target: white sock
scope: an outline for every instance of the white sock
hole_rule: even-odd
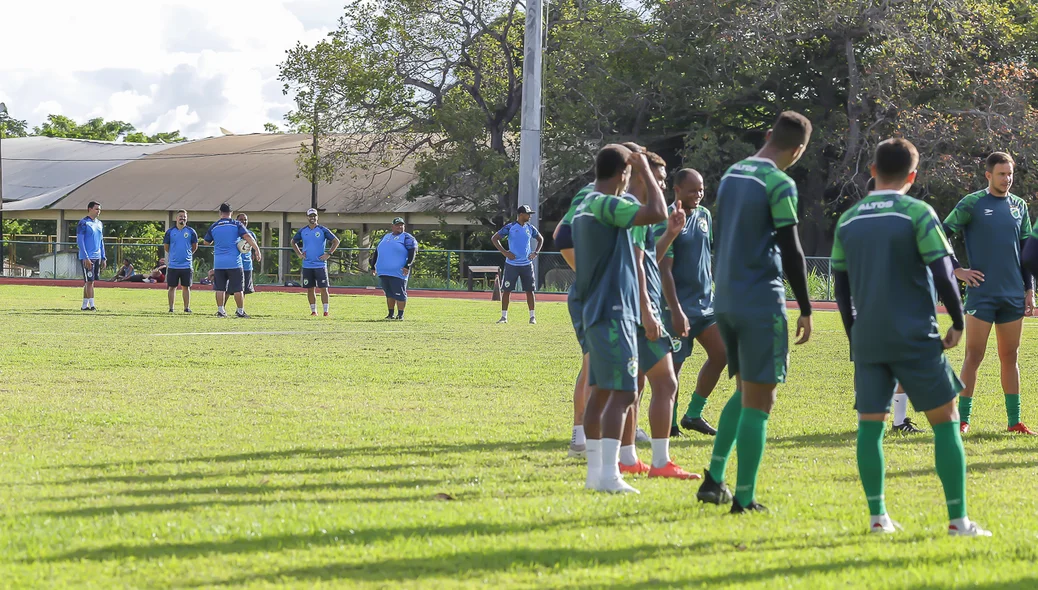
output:
[[[908,402],[908,398],[906,393],[894,393],[893,400],[894,425],[897,426],[903,424],[906,418]]]
[[[657,468],[661,468],[667,465],[671,460],[669,454],[669,438],[656,439],[651,439],[652,457],[652,467]]]
[[[530,308],[529,313],[530,318],[535,318],[535,310]]]
[[[93,297],[92,297],[90,298],[89,299],[89,307],[94,307],[95,305],[95,301]]]
[[[619,466],[620,448],[620,440],[603,438],[601,439],[602,459],[601,477],[603,481],[620,478]]]
[[[239,307],[238,309],[237,307],[237,313],[240,314],[244,313],[244,309],[243,307]]]
[[[584,430],[583,425],[573,426],[572,438],[571,439],[571,444],[581,445],[585,445],[587,441]]]
[[[625,445],[620,447],[619,456],[619,461],[625,465],[632,466],[638,463],[638,459],[635,445]]]
[[[311,304],[310,306],[312,313],[316,313],[316,304]]]
[[[225,307],[223,306],[218,306],[218,311],[222,313],[226,313]]]
[[[587,477],[587,483],[592,486],[597,487],[599,481],[601,476],[602,466],[601,439],[586,439],[586,454],[588,470]]]
[[[84,308],[88,308],[90,306],[89,303],[90,300],[88,298],[84,298],[83,301],[82,307]]]
[[[507,319],[508,317],[508,310],[502,310],[501,314],[502,314],[501,318]]]
[[[952,519],[950,522],[950,526],[956,527],[959,531],[963,531],[968,529],[970,525],[970,521],[967,517],[959,519]]]
[[[329,311],[329,305],[331,304],[323,304],[323,309],[324,313],[328,313]]]

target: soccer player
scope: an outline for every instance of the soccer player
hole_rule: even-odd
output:
[[[702,416],[703,410],[727,363],[724,346],[714,315],[711,259],[713,224],[709,210],[700,205],[704,195],[704,182],[699,172],[686,168],[677,172],[674,179],[675,205],[679,203],[683,206],[686,220],[684,226],[669,247],[657,250],[664,297],[663,321],[671,328],[676,344],[674,357],[675,372],[679,381],[683,364],[691,355],[693,342],[697,340],[706,352],[707,358],[698,374],[695,389],[681,422],[681,428],[713,436],[717,432]],[[675,400],[670,436],[680,435],[677,422],[677,401]],[[655,229],[658,239],[662,238],[667,227],[660,223]]]
[[[767,510],[756,501],[756,483],[766,441],[767,422],[775,400],[777,384],[785,381],[788,365],[788,335],[783,273],[788,281],[801,311],[797,323],[798,345],[808,342],[813,327],[806,277],[806,266],[797,231],[797,192],[795,182],[783,172],[802,157],[812,131],[810,120],[796,112],[782,112],[766,137],[766,144],[757,154],[730,167],[719,184],[717,199],[715,289],[715,315],[725,348],[730,376],[736,377],[736,391],[720,415],[711,461],[696,497],[701,501],[720,504],[732,501],[731,513]],[[738,474],[734,500],[724,481],[727,461],[735,444],[738,448]]]
[[[90,201],[87,208],[87,215],[78,222],[76,236],[78,251],[78,256],[84,271],[84,284],[82,310],[96,311],[94,299],[94,283],[107,265],[106,255],[103,240],[103,224],[98,218],[101,211],[101,204],[95,201]]]
[[[176,215],[176,226],[167,230],[163,238],[163,246],[168,260],[166,280],[168,293],[169,313],[174,313],[175,295],[178,287],[183,287],[183,299],[184,313],[192,313],[190,308],[191,288],[193,280],[193,256],[198,247],[198,236],[194,229],[187,226],[188,216],[186,210],[179,210]]]
[[[672,461],[669,454],[670,429],[677,388],[677,382],[672,355],[673,342],[660,317],[662,287],[656,251],[656,238],[653,226],[636,226],[631,230],[638,273],[641,322],[637,329],[639,372],[638,379],[638,399],[642,394],[647,380],[653,392],[649,409],[652,456],[651,468],[638,460],[635,450],[634,429],[637,422],[637,402],[627,419],[630,426],[626,426],[620,452],[620,473],[648,473],[648,477],[659,477],[679,479],[700,479],[697,474],[687,472]],[[646,155],[654,175],[652,180],[661,192],[665,189],[666,165],[662,158],[656,154],[647,151]],[[685,224],[685,214],[679,204],[664,223],[668,231],[663,234],[669,244]],[[646,181],[638,176],[631,179],[631,193],[641,202],[648,201]]]
[[[884,499],[885,468],[882,441],[890,407],[895,379],[903,384],[914,406],[925,413],[934,430],[935,468],[944,488],[950,522],[948,534],[962,536],[991,536],[967,518],[965,489],[966,463],[954,400],[963,387],[943,353],[959,343],[964,325],[962,306],[953,272],[951,249],[932,207],[905,194],[915,180],[919,154],[914,145],[903,139],[888,139],[877,146],[871,168],[877,188],[843,214],[838,221],[832,253],[836,298],[850,343],[859,421],[857,444],[857,463],[870,513],[870,533],[894,533],[898,527],[887,514]],[[939,331],[934,288],[945,303],[953,324],[942,341]]]
[[[307,210],[308,225],[297,232],[292,241],[293,249],[303,259],[302,270],[302,283],[306,288],[312,316],[316,316],[316,289],[320,287],[324,316],[329,316],[329,280],[327,270],[327,261],[339,246],[340,241],[332,231],[323,226],[318,224],[318,211],[312,208]],[[330,250],[327,244],[331,243]]]
[[[215,292],[217,305],[217,317],[227,318],[225,306],[228,293],[232,293],[237,305],[236,318],[249,318],[244,309],[243,289],[244,285],[244,274],[242,258],[237,246],[238,239],[244,239],[253,248],[256,261],[262,261],[262,254],[254,238],[241,223],[231,218],[232,209],[229,204],[224,203],[219,206],[220,218],[211,225],[203,238],[203,245],[214,245],[214,273],[213,288]]]
[[[373,274],[379,277],[380,282],[387,299],[388,313],[385,319],[393,320],[394,306],[397,311],[396,320],[403,320],[407,297],[407,280],[417,252],[417,243],[414,237],[405,231],[405,220],[401,217],[395,217],[392,222],[391,231],[383,236],[374,253],[371,262]]]
[[[966,350],[961,372],[964,388],[959,398],[960,432],[969,432],[973,397],[979,368],[984,357],[991,328],[994,323],[1000,366],[1000,373],[1007,414],[1008,432],[1035,435],[1020,419],[1020,375],[1018,361],[1024,315],[1032,314],[1034,297],[1031,273],[1021,266],[1021,249],[1032,229],[1026,202],[1009,192],[1013,182],[1014,162],[1010,154],[995,152],[987,157],[985,175],[989,183],[987,189],[966,195],[944,221],[944,230],[948,235],[959,234],[964,238],[970,269],[957,268],[954,275],[967,284],[965,308],[966,314]]]
[[[575,382],[573,399],[574,413],[573,426],[568,456],[572,458],[584,458],[586,451],[586,439],[583,422],[586,401],[590,394],[590,389],[587,382],[588,372],[588,355],[584,335],[582,315],[582,306],[574,291],[575,283],[570,286],[567,296],[567,305],[570,316],[582,354],[582,365]],[[594,182],[582,188],[572,199],[569,209],[556,227],[553,237],[556,247],[571,269],[576,270],[576,265],[572,232],[572,219],[584,198],[594,190]]]
[[[591,391],[585,410],[584,425],[587,441],[588,474],[585,485],[590,489],[618,493],[638,491],[624,482],[619,471],[620,439],[628,409],[634,404],[637,389],[638,357],[636,330],[640,318],[637,269],[630,229],[663,221],[667,214],[662,192],[656,184],[644,154],[632,152],[623,146],[609,144],[596,155],[596,188],[584,198],[573,218],[573,236],[576,265],[576,283],[574,291],[583,305],[582,316],[589,357],[588,379]],[[646,203],[640,204],[621,197],[629,182],[631,168],[649,187]]]
[[[529,223],[533,211],[529,206],[523,205],[518,208],[517,221],[506,224],[491,239],[494,246],[506,257],[502,298],[502,314],[497,323],[507,323],[510,294],[521,278],[522,286],[526,294],[529,311],[529,324],[536,324],[535,311],[535,292],[536,284],[533,268],[533,261],[538,255],[544,240],[536,227]],[[501,244],[503,238],[508,238],[508,251]],[[531,240],[536,240],[536,246],[531,250]]]

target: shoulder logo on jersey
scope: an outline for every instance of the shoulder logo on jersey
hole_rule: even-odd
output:
[[[1018,220],[1021,218],[1022,214],[1019,207],[1015,206],[1011,206],[1011,213],[1013,218]]]
[[[627,364],[627,370],[628,374],[632,377],[636,377],[638,372],[638,361],[636,357],[631,357]]]

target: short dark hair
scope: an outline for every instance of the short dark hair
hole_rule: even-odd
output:
[[[648,161],[650,167],[656,167],[660,166],[666,168],[666,162],[662,157],[655,153],[650,151],[646,151],[645,154]]]
[[[792,111],[786,111],[781,113],[772,128],[770,142],[774,146],[782,150],[792,149],[807,143],[813,130],[811,122],[802,114]]]
[[[631,153],[630,149],[618,144],[609,144],[602,148],[596,156],[595,163],[595,168],[596,180],[607,180],[615,177],[623,173],[627,166],[627,160]]]
[[[88,210],[92,209],[96,206],[102,205],[99,202],[95,201],[90,201],[88,204],[87,208]]]
[[[230,213],[233,211],[232,210],[231,206],[227,203],[222,203],[219,207],[219,212],[222,213]]]
[[[674,186],[682,186],[692,178],[697,175],[702,176],[699,172],[691,168],[683,168],[676,172],[674,176]]]
[[[896,182],[906,179],[910,173],[916,169],[919,161],[919,155],[916,147],[906,139],[900,138],[891,138],[880,143],[875,149],[874,162],[876,167],[877,181]]]
[[[1015,167],[1015,162],[1011,155],[1005,152],[993,152],[986,158],[986,171],[991,172],[998,164],[1009,164]]]

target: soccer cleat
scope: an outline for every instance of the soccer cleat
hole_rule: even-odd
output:
[[[640,427],[636,429],[635,438],[635,442],[650,442],[651,440],[650,436]]]
[[[571,442],[568,452],[568,458],[582,458],[586,457],[586,444],[576,444]]]
[[[226,313],[227,312],[217,311],[215,315],[220,318],[224,318],[228,317]]]
[[[393,320],[394,318],[393,314],[391,313],[390,313],[384,318],[382,319],[387,320]]]
[[[529,324],[533,325],[537,324],[536,319],[537,318],[531,317],[529,320]]]
[[[504,324],[508,322],[507,318],[503,317],[501,317],[496,323],[500,324]]]
[[[243,318],[247,319],[251,317],[246,312],[242,311],[240,312],[236,311],[234,315],[238,318]]]
[[[903,530],[902,526],[896,522],[890,519],[888,515],[885,514],[877,517],[871,517],[871,523],[869,531],[870,534],[891,534]]]
[[[191,309],[189,308],[185,308],[184,311],[185,314],[191,314],[193,313]]]
[[[619,470],[621,474],[627,474],[638,475],[650,472],[650,466],[639,459],[634,465],[628,465],[621,462],[619,464]]]
[[[91,309],[88,307],[83,307],[82,306],[81,311],[88,311]]]
[[[603,491],[608,493],[621,494],[630,493],[637,494],[641,493],[638,490],[628,484],[620,477],[613,478],[600,480],[596,489],[599,491]]]
[[[764,506],[756,502],[752,502],[744,507],[740,505],[738,501],[733,498],[732,502],[732,506],[730,510],[730,514],[742,514],[750,512],[760,512],[765,513],[769,510]]]
[[[685,436],[680,429],[676,425],[672,425],[672,427],[669,436],[671,438],[676,438]]]
[[[652,467],[648,473],[648,477],[653,478],[668,478],[686,480],[692,480],[701,479],[700,475],[685,471],[672,461],[660,468]]]
[[[324,317],[329,317],[329,312],[325,311],[327,312],[323,312]]]
[[[976,537],[992,537],[992,532],[983,529],[973,521],[968,521],[967,525],[961,529],[954,524],[949,524],[948,533],[951,536]]]
[[[1033,436],[1038,435],[1038,433],[1030,430],[1024,423],[1020,422],[1015,425],[1007,429],[1007,432],[1010,432]]]
[[[173,308],[169,308],[168,313],[172,314],[174,313],[174,309]]]
[[[716,435],[716,429],[711,426],[706,420],[701,417],[697,418],[691,418],[685,415],[680,422],[680,427],[685,430],[692,430],[707,435],[712,436]]]
[[[316,311],[312,311],[311,313],[311,317],[315,317],[317,316],[317,312]]]
[[[698,490],[696,496],[699,501],[718,505],[731,503],[733,500],[733,496],[726,483],[715,481],[708,470],[704,470],[703,481]]]
[[[97,311],[97,308],[93,306],[92,306],[87,309],[90,311]]]
[[[970,424],[967,422],[960,422],[960,434],[966,434],[969,432],[970,428]]]
[[[923,430],[919,428],[914,424],[910,418],[906,418],[901,424],[893,426],[893,430],[902,434],[916,434],[924,432]]]

